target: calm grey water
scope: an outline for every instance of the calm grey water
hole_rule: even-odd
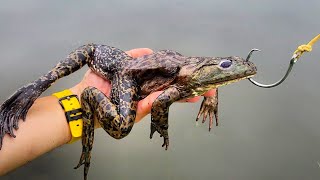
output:
[[[0,78],[0,102],[2,102],[16,89],[46,72],[71,51],[80,45],[90,42],[107,44],[126,50],[139,47],[148,47],[155,50],[172,49],[186,55],[219,56],[239,55],[245,57],[250,48],[260,48],[262,52],[254,55],[254,61],[259,69],[256,79],[263,82],[273,82],[283,75],[292,53],[298,45],[305,43],[319,33],[320,1],[316,0],[303,1],[299,0],[284,1],[274,0],[256,1],[252,0],[178,1],[169,0],[157,1],[142,0],[132,1],[61,1],[14,1],[4,0],[0,6],[0,49],[1,53]],[[109,179],[128,179],[132,180],[151,179],[209,179],[222,180],[241,179],[245,180],[268,179],[284,180],[320,179],[320,171],[318,163],[320,161],[320,98],[319,94],[320,82],[318,78],[320,73],[320,43],[315,45],[313,52],[304,55],[295,67],[290,77],[282,86],[272,89],[263,89],[255,87],[246,80],[220,89],[220,114],[221,126],[208,133],[206,125],[195,126],[195,119],[200,103],[192,104],[174,104],[170,111],[170,130],[171,146],[167,152],[161,148],[162,140],[158,137],[149,141],[149,131],[150,117],[135,125],[131,134],[123,140],[114,140],[101,129],[96,131],[91,168],[89,174],[90,180]],[[71,145],[66,145],[49,153],[5,176],[1,180],[31,179],[36,180],[73,179],[82,179],[82,169],[73,170],[80,156],[81,146],[79,142]],[[60,81],[47,91],[45,95],[70,87],[79,82],[86,69]]]

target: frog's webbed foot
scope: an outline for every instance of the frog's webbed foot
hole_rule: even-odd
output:
[[[168,125],[168,121],[169,107],[172,103],[180,99],[181,99],[180,94],[180,92],[175,87],[171,87],[167,89],[163,92],[163,93],[159,95],[155,101],[153,102],[151,112],[151,128],[150,139],[152,138],[155,131],[156,131],[164,138],[164,142],[162,146],[163,148],[164,146],[167,151],[169,144]]]
[[[151,122],[151,129],[150,138],[151,140],[155,131],[159,132],[161,138],[162,136],[164,140],[164,141],[162,145],[163,148],[164,146],[167,151],[169,144],[168,128],[168,126],[166,127],[160,127],[159,124],[158,124]]]
[[[39,80],[32,83],[26,85],[17,90],[14,94],[1,105],[0,110],[0,150],[2,146],[2,141],[5,134],[8,133],[10,136],[15,137],[13,130],[18,128],[18,123],[20,119],[25,120],[28,111],[34,102],[41,94],[41,93],[46,89],[42,88],[48,86],[49,82],[45,80],[41,81],[40,82]]]
[[[87,178],[90,165],[91,155],[91,151],[93,146],[94,136],[94,120],[87,119],[85,113],[83,116],[83,128],[82,143],[83,149],[82,147],[82,152],[78,165],[73,169],[76,169],[84,165],[84,180],[88,179]]]
[[[209,132],[212,128],[213,124],[213,115],[215,116],[216,122],[216,126],[218,126],[218,88],[215,95],[211,97],[204,97],[204,98],[201,105],[199,112],[196,119],[197,122],[202,114],[203,116],[202,124],[203,123],[204,123],[209,115]]]
[[[92,125],[85,123],[85,122],[89,120],[84,120],[84,126],[82,139],[82,143],[83,149],[82,147],[82,152],[78,165],[73,169],[76,169],[84,165],[84,180],[86,180],[88,175],[89,167],[90,167],[91,153],[94,137],[94,133],[93,120],[91,121]],[[90,134],[86,136],[86,132]]]

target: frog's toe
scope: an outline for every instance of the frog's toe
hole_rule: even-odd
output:
[[[78,163],[78,165],[73,168],[75,169],[77,169],[86,163],[84,162],[80,162],[82,163]]]
[[[162,129],[160,133],[160,137],[163,137],[164,141],[164,144],[163,142],[162,147],[165,147],[165,150],[167,150],[169,145],[169,139],[168,130],[166,129]]]
[[[207,110],[204,110],[202,123],[204,123],[206,120],[208,115],[208,113],[210,117],[211,112]]]
[[[163,142],[162,147],[165,147],[165,150],[168,150],[169,144],[169,138],[167,137],[168,138],[164,137],[164,144]]]
[[[156,129],[156,125],[153,123],[152,122],[150,127],[151,129],[150,135],[150,139],[152,139],[154,132],[155,134]]]
[[[82,166],[85,162],[85,153],[82,153],[79,161],[78,165],[73,168],[76,169],[77,169]]]
[[[201,107],[198,113],[196,120],[197,123],[200,117],[203,113],[203,108]]]

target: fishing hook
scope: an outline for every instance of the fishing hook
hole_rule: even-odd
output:
[[[270,84],[263,84],[256,81],[251,78],[248,78],[249,81],[255,85],[259,87],[266,88],[270,88],[275,87],[281,84],[282,83],[283,83],[290,73],[292,69],[294,64],[295,64],[298,59],[297,60],[298,55],[296,54],[294,54],[291,59],[290,62],[290,63],[287,70],[285,74],[281,79],[274,83]],[[257,51],[261,51],[258,49],[252,49],[249,53],[246,59],[246,61],[250,61],[249,60],[253,52]]]
[[[291,71],[294,65],[304,52],[308,52],[312,51],[312,47],[319,39],[320,41],[320,34],[319,34],[316,36],[307,44],[300,45],[294,53],[290,61],[290,63],[286,72],[282,79],[272,84],[268,84],[268,85],[257,82],[251,78],[248,78],[249,81],[255,85],[259,87],[266,88],[271,88],[279,85],[284,82],[285,79],[287,78]],[[246,59],[248,62],[253,52],[257,51],[261,51],[258,49],[252,49],[249,53]]]

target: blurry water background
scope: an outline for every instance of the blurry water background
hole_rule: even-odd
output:
[[[298,45],[305,43],[319,33],[320,0],[303,1],[299,0],[264,0],[260,1],[248,0],[218,0],[210,1],[174,0],[152,1],[148,0],[70,1],[59,0],[51,1],[32,0],[28,1],[17,1],[3,0],[0,6],[0,87],[0,102],[2,102],[18,88],[46,72],[71,51],[81,45],[91,42],[110,45],[126,50],[139,47],[148,47],[155,50],[172,49],[189,56],[222,56],[237,55],[245,57],[250,49],[258,48],[264,51],[254,54],[253,60],[258,67],[258,75],[254,78],[264,83],[272,82],[281,77],[286,69],[292,53]],[[247,81],[237,83],[220,88],[220,126],[209,133],[207,124],[196,127],[195,119],[200,103],[192,104],[175,103],[170,109],[170,146],[167,152],[161,147],[162,138],[155,136],[154,140],[149,140],[150,117],[137,124],[129,136],[121,140],[114,140],[101,129],[96,132],[89,178],[93,180],[108,179],[128,179],[132,180],[151,179],[203,179],[228,180],[232,179],[245,180],[320,179],[320,171],[318,163],[320,161],[320,98],[319,94],[320,84],[320,45],[316,44],[313,51],[304,55],[297,64],[287,81],[281,86],[271,89],[263,89],[255,87]],[[82,145],[78,142],[71,145],[66,145],[55,150],[0,178],[2,180],[30,179],[34,180],[83,179],[83,169],[73,170],[79,159]],[[80,81],[87,68],[61,80],[48,90],[45,95],[73,86]]]

